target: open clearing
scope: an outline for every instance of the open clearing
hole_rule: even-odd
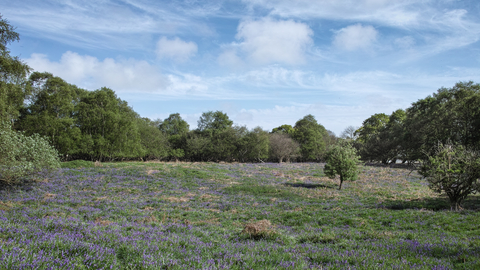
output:
[[[459,212],[452,212],[447,199],[430,191],[425,181],[409,170],[371,167],[362,167],[359,179],[354,182],[345,182],[342,190],[338,191],[339,180],[323,177],[323,164],[313,163],[270,164],[164,163],[113,163],[94,168],[63,169],[23,186],[0,190],[0,269],[257,269],[480,269],[480,195],[470,196],[464,204],[465,209]]]

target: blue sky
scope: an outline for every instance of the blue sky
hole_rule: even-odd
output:
[[[293,124],[307,114],[313,114],[319,123],[339,135],[349,125],[357,126],[374,113],[390,113],[396,109],[408,107],[414,102],[431,94],[441,87],[450,87],[459,81],[480,81],[480,2],[476,0],[272,0],[159,1],[147,0],[41,0],[0,0],[0,12],[20,33],[21,41],[10,45],[11,52],[25,61],[36,71],[48,71],[70,83],[89,90],[109,87],[143,117],[164,119],[171,113],[179,113],[194,129],[202,112],[220,110],[227,113],[234,123],[252,128],[260,126],[268,130],[283,124]]]

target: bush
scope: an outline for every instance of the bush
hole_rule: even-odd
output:
[[[58,168],[60,166],[58,154],[55,148],[51,146],[47,140],[37,134],[30,136],[26,136],[21,132],[14,132],[8,124],[2,124],[0,127],[0,182],[8,184],[13,184],[24,178],[29,177],[41,171]]]
[[[480,155],[478,152],[467,150],[464,146],[460,145],[443,144],[439,143],[436,148],[433,155],[429,156],[428,160],[424,161],[419,173],[426,178],[429,183],[430,188],[436,192],[440,193],[445,192],[450,201],[452,209],[458,210],[462,201],[470,194],[474,194],[480,191]]]
[[[356,152],[356,149],[347,143],[335,145],[332,149],[327,152],[326,159],[326,164],[324,168],[324,174],[331,178],[335,178],[338,174],[340,177],[340,181],[339,190],[341,189],[343,181],[348,180],[353,181],[357,179],[358,172],[357,165],[359,161],[359,157]]]

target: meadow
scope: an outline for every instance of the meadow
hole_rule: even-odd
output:
[[[452,212],[447,198],[431,192],[425,181],[413,170],[361,166],[358,181],[344,183],[342,190],[338,190],[339,179],[330,179],[324,176],[322,163],[245,164],[237,163],[130,163],[105,163],[100,167],[64,168],[19,186],[3,187],[0,191],[0,269],[480,269],[480,195],[471,195],[465,203],[462,211]]]

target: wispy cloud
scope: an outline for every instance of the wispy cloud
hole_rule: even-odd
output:
[[[26,0],[19,2],[10,2],[2,7],[3,13],[8,13],[8,19],[27,34],[38,35],[67,44],[84,48],[101,48],[121,50],[138,49],[145,49],[145,43],[150,41],[150,35],[174,35],[185,31],[191,34],[205,35],[214,33],[206,24],[194,18],[185,16],[166,9],[159,5],[152,7],[156,2],[150,2],[149,8],[140,1],[133,1],[121,2],[109,0],[101,1],[64,1],[60,2],[51,0],[41,1]]]

